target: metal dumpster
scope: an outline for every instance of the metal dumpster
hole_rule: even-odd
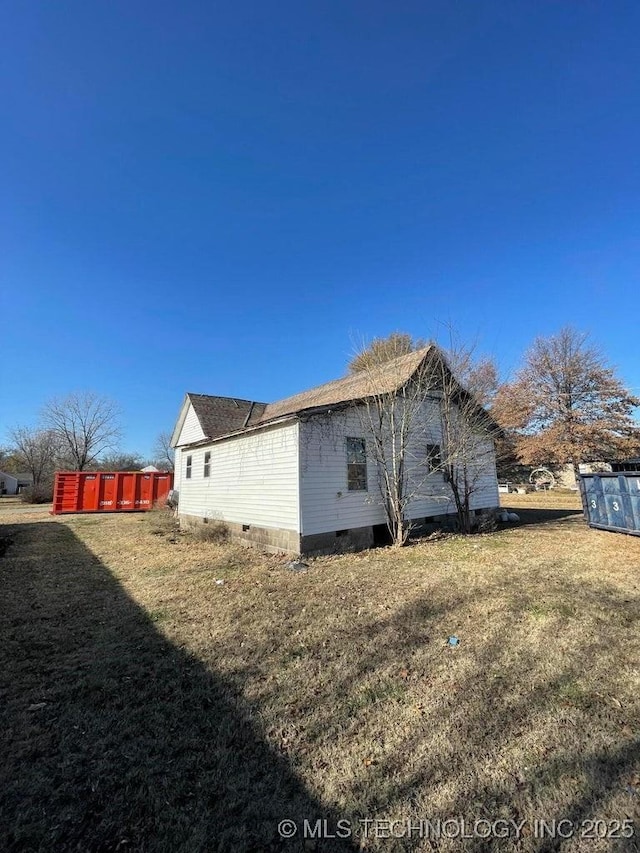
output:
[[[625,472],[580,474],[579,483],[585,517],[590,527],[635,535],[640,535],[640,472],[636,471]]]
[[[87,512],[130,511],[151,510],[156,504],[164,504],[173,484],[173,474],[160,472],[73,472],[56,472],[55,477],[52,514]]]

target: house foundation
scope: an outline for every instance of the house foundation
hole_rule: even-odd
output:
[[[230,539],[237,543],[259,548],[269,553],[299,555],[318,556],[366,550],[375,546],[390,544],[391,540],[386,524],[373,525],[315,534],[301,535],[294,531],[277,528],[267,528],[254,525],[222,521],[193,515],[181,514],[179,518],[181,527],[189,528],[200,527],[207,524],[222,525],[228,530]],[[425,535],[437,530],[454,531],[457,521],[455,513],[412,519],[412,534]],[[479,511],[471,511],[472,518],[477,515]]]
[[[294,555],[300,554],[300,537],[297,532],[278,528],[267,528],[249,524],[243,524],[212,519],[194,515],[180,514],[179,518],[180,526],[188,529],[205,525],[223,525],[228,531],[232,541],[251,546],[257,547],[269,553],[288,553]]]

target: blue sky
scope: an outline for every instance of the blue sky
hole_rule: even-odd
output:
[[[46,398],[88,388],[119,401],[123,412],[123,448],[147,454],[159,430],[172,427],[185,390],[271,401],[341,375],[356,341],[400,330],[424,337],[440,334],[447,323],[496,359],[507,376],[535,335],[552,333],[568,322],[592,334],[629,385],[640,391],[637,326],[640,303],[640,67],[637,50],[640,8],[638,2],[503,2],[231,2],[21,2],[2,3],[0,35],[0,316],[2,320],[0,444],[7,426],[33,422]]]

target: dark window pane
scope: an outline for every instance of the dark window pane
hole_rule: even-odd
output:
[[[367,490],[366,449],[365,439],[349,437],[346,440],[347,470],[347,486],[349,491]]]
[[[347,438],[347,463],[366,463],[366,449],[365,440],[361,438]]]
[[[427,467],[429,472],[440,470],[442,465],[440,444],[427,444],[426,452],[427,456]]]
[[[365,490],[367,489],[366,475],[366,467],[354,464],[353,464],[348,467],[348,491]]]

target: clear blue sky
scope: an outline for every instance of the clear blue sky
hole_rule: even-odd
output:
[[[535,335],[551,333],[567,322],[592,333],[628,384],[640,390],[638,327],[640,308],[640,5],[637,1],[425,2],[179,2],[9,0],[0,9],[0,341],[0,443],[7,425],[33,422],[47,397],[87,388],[112,397],[123,406],[124,448],[147,454],[159,429],[172,427],[185,390],[270,401],[341,375],[356,340],[400,330],[428,338],[450,322],[464,339],[477,339],[508,374]]]

